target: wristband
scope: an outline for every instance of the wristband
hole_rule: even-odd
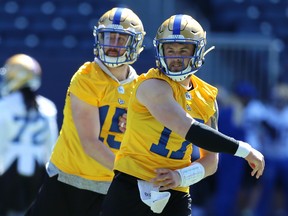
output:
[[[252,148],[251,145],[248,144],[248,143],[241,141],[239,141],[239,145],[237,150],[235,154],[234,155],[239,157],[246,158],[249,154],[250,153]]]
[[[182,187],[187,187],[196,183],[203,179],[205,175],[205,169],[201,164],[197,162],[193,162],[190,166],[180,169],[176,170],[179,174],[181,178],[181,182],[179,186]]]

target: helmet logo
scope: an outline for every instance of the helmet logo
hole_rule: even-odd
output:
[[[183,38],[183,36],[181,35],[176,34],[178,35],[173,35],[171,36],[175,39],[178,39]]]
[[[122,29],[124,28],[120,25],[116,24],[111,24],[111,27],[114,29]]]

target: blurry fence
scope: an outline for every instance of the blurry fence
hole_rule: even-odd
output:
[[[208,44],[207,48],[214,45],[216,48],[207,54],[205,63],[202,69],[197,74],[197,76],[214,85],[220,85],[230,89],[232,88],[235,82],[244,81],[248,81],[257,87],[258,94],[262,99],[267,97],[270,89],[277,81],[279,73],[279,62],[281,42],[277,39],[263,38],[263,36],[247,35],[236,35],[232,34],[226,35],[210,34],[210,38],[208,38]]]

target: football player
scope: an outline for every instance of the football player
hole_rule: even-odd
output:
[[[73,216],[91,215],[95,216],[99,215],[101,205],[114,174],[112,170],[114,162],[115,154],[119,149],[123,137],[122,128],[126,125],[119,125],[119,118],[126,113],[128,103],[137,73],[131,65],[135,62],[143,49],[142,45],[145,33],[141,20],[133,11],[127,8],[113,8],[105,13],[99,20],[98,25],[94,27],[95,47],[95,57],[94,61],[84,63],[74,75],[68,88],[64,110],[64,119],[61,131],[48,165],[48,175],[36,200],[26,214],[38,216],[65,215]]]
[[[194,75],[202,66],[204,61],[206,42],[206,34],[199,23],[190,16],[179,14],[169,18],[159,27],[154,42],[157,55],[156,59],[157,69],[152,68],[147,73],[140,76],[132,93],[128,107],[127,120],[127,128],[120,149],[116,155],[114,167],[115,175],[104,202],[102,216],[129,215],[145,216],[149,215],[182,216],[191,215],[191,199],[189,193],[189,186],[194,184],[217,171],[218,157],[217,152],[229,153],[246,159],[253,168],[251,175],[258,177],[262,175],[264,167],[264,159],[262,154],[253,148],[247,143],[233,139],[217,131],[217,105],[216,101],[217,89]],[[200,147],[200,158],[196,161],[191,162],[191,156],[193,149],[192,143]]]
[[[25,54],[16,54],[7,59],[4,66],[0,70],[0,93],[2,97],[0,101],[0,162],[0,215],[23,215],[25,210],[29,207],[42,183],[45,172],[45,164],[49,159],[52,147],[56,140],[58,135],[57,118],[57,112],[55,104],[50,100],[38,94],[37,91],[41,84],[41,68],[38,62],[33,58]]]

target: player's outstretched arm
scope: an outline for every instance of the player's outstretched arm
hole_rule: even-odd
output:
[[[226,153],[245,158],[252,152],[249,159],[256,163],[257,168],[253,169],[253,173],[258,178],[262,175],[265,164],[263,155],[259,152],[256,157],[256,150],[246,143],[235,139],[224,134],[193,119],[177,102],[174,97],[173,92],[169,84],[162,80],[150,79],[141,83],[137,91],[137,97],[140,102],[147,107],[147,108],[156,119],[168,128],[177,133],[187,140],[199,147],[212,152],[217,152]]]

